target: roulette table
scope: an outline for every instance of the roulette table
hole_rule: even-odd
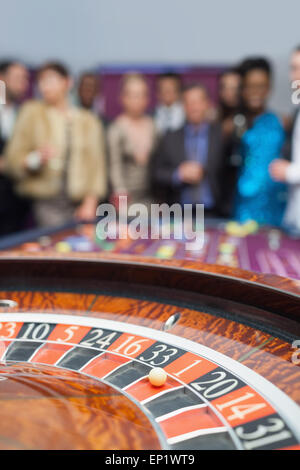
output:
[[[295,279],[300,279],[300,239],[294,239],[278,229],[270,227],[261,227],[255,233],[240,235],[233,235],[227,231],[228,221],[224,220],[206,218],[203,247],[198,250],[188,251],[185,246],[186,238],[175,238],[174,222],[165,239],[133,239],[128,236],[123,239],[110,237],[109,233],[97,235],[95,225],[71,223],[65,226],[52,229],[38,230],[32,230],[0,240],[0,253],[8,249],[12,252],[41,252],[45,255],[59,256],[66,253],[91,253],[95,256],[110,253],[121,255],[127,254],[159,259],[185,259],[197,262],[239,268],[250,271],[274,274]]]
[[[3,244],[0,265],[0,449],[117,449],[121,450],[160,449],[179,450],[212,449],[245,450],[300,449],[300,355],[298,351],[300,333],[299,282],[296,275],[283,277],[272,273],[264,274],[231,266],[208,264],[201,259],[183,259],[167,256],[168,250],[158,257],[144,251],[129,253],[132,240],[121,250],[114,249],[106,250],[95,242],[94,250],[82,241],[81,250],[72,248],[70,237],[86,237],[91,244],[91,226],[69,228],[57,232],[39,233],[36,241],[28,240],[28,234],[15,240],[16,247]],[[157,388],[149,380],[150,371],[158,367],[167,373],[166,382]],[[276,252],[274,239],[265,249]]]

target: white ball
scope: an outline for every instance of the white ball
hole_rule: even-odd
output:
[[[159,368],[154,368],[150,371],[149,376],[149,380],[152,386],[160,387],[163,386],[166,382],[167,378],[167,374],[164,370],[164,369],[157,367]]]

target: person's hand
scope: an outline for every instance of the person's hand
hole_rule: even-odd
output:
[[[223,121],[222,125],[222,129],[223,133],[225,136],[229,136],[233,133],[234,129],[234,122],[232,118],[227,118]]]
[[[41,157],[41,161],[43,165],[44,164],[48,162],[50,160],[56,157],[56,151],[52,146],[48,145],[44,145],[38,149],[38,151]]]
[[[29,171],[35,172],[37,171],[51,160],[55,158],[57,153],[53,147],[48,145],[44,145],[39,148],[35,151],[30,152],[25,158],[24,161],[24,168]]]
[[[198,184],[203,178],[204,174],[204,170],[202,166],[202,165],[195,161],[186,161],[181,164],[178,169],[178,175],[180,179],[183,183],[194,185]]]
[[[98,202],[97,198],[93,196],[87,196],[81,204],[76,210],[75,213],[75,217],[77,220],[86,221],[93,221],[96,217],[96,213]]]
[[[273,180],[277,181],[278,182],[285,182],[287,179],[287,170],[290,165],[291,164],[287,161],[283,159],[276,159],[270,164],[269,169],[270,174]]]

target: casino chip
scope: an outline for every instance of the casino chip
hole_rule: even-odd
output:
[[[62,241],[60,242],[58,242],[55,246],[56,251],[60,253],[68,253],[72,251],[72,248],[70,244],[66,242]]]
[[[243,224],[241,224],[235,221],[231,221],[226,224],[225,229],[226,233],[233,236],[243,238],[258,231],[259,226],[257,222],[253,220],[249,220]]]

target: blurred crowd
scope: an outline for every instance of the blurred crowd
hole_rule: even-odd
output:
[[[31,82],[29,71],[23,63],[13,60],[0,63],[0,78],[6,85],[6,104],[0,106],[0,235],[7,235],[33,226],[46,227],[62,225],[70,220],[94,220],[99,202],[109,201],[118,207],[119,196],[127,195],[129,204],[143,203],[146,208],[152,203],[205,204],[205,215],[234,219],[241,223],[254,219],[257,223],[286,228],[293,233],[300,234],[300,114],[297,105],[292,116],[280,116],[268,108],[268,101],[272,88],[272,67],[265,57],[249,57],[219,76],[219,93],[217,106],[213,103],[208,91],[202,83],[194,82],[183,85],[180,75],[170,72],[157,76],[157,104],[153,113],[149,113],[149,88],[146,76],[133,72],[122,76],[119,98],[122,110],[119,116],[111,122],[97,112],[95,103],[101,101],[101,88],[98,73],[85,73],[75,82],[65,65],[59,62],[47,62],[36,71],[34,87],[37,97],[28,99]],[[300,87],[300,46],[291,53],[290,79]],[[70,92],[76,88],[77,102],[70,99]]]

